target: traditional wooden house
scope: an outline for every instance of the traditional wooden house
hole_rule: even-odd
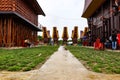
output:
[[[85,5],[82,17],[87,18],[88,23],[90,31],[91,41],[94,42],[96,37],[99,36],[101,39],[104,35],[104,37],[109,38],[109,35],[110,37],[112,31],[120,30],[120,0],[85,0]]]
[[[42,15],[46,16],[45,15],[43,11],[40,6],[36,0],[0,0],[0,47],[4,47],[19,46],[23,46],[24,40],[29,38],[30,42],[35,43],[37,40],[37,31],[38,31],[42,30],[38,27],[38,15]]]
[[[68,31],[67,27],[64,27],[63,30],[62,39],[63,37],[63,44],[67,44],[67,41],[69,37],[68,35]]]
[[[78,26],[75,26],[73,31],[72,29],[72,34],[71,39],[72,37],[73,44],[77,44],[78,42]]]
[[[82,35],[82,42],[83,46],[88,46],[90,41],[88,31],[89,33],[89,31],[88,27],[85,27],[83,32]]]
[[[43,34],[42,32],[42,36],[44,43],[44,44],[48,44],[49,40],[49,36],[47,30],[46,26],[45,28],[44,26],[42,30]]]
[[[58,44],[59,35],[58,32],[57,27],[53,27],[53,32],[52,36],[54,44]]]
[[[47,31],[48,35],[48,43],[51,44],[51,39],[50,30]]]

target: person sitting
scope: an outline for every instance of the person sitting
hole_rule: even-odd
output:
[[[111,48],[111,42],[107,39],[106,39],[104,44],[105,44],[106,49],[107,48]]]
[[[94,48],[95,50],[99,50],[103,49],[103,45],[100,41],[100,38],[98,36],[96,40],[94,43]]]
[[[26,39],[24,40],[25,46],[30,47],[31,45],[30,41],[28,40],[30,39]]]

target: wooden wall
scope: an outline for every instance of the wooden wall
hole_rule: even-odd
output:
[[[33,44],[37,41],[37,30],[39,29],[34,28],[36,27],[30,24],[31,23],[32,23],[37,26],[38,24],[38,14],[34,11],[37,9],[34,9],[32,4],[34,3],[29,4],[26,0],[0,0],[0,12],[8,13],[12,13],[10,14],[0,14],[0,47],[4,47],[19,46],[24,46],[23,42],[24,42],[25,39],[29,39]],[[24,20],[19,17],[18,15],[22,16],[24,19]],[[17,13],[17,15],[13,14],[13,12]]]
[[[24,0],[0,0],[0,11],[11,11],[16,12],[21,15],[21,16],[25,18],[37,26],[38,24],[38,16],[35,12],[33,8],[30,6],[32,5],[30,5]]]
[[[89,19],[88,17],[88,22],[89,28],[91,31],[91,39],[94,43],[96,37],[100,36],[98,37],[102,38],[104,36],[109,39],[110,36],[113,30],[120,30],[120,14],[116,9],[117,6],[115,6],[115,0],[106,0],[104,4],[100,6],[98,10],[97,9],[95,13],[94,11],[94,13]]]
[[[30,21],[36,25],[38,25],[38,15],[34,13],[36,12],[32,9],[33,8],[29,6],[31,5],[27,5],[29,4],[23,0],[15,0],[16,7],[15,5],[16,9],[15,11],[23,16]]]
[[[25,39],[29,39],[31,43],[32,41],[33,45],[37,40],[37,31],[29,27],[34,27],[32,26],[28,24],[27,24],[18,18],[14,18],[16,17],[5,15],[7,16],[0,16],[0,47],[5,47],[20,46],[24,46],[24,41]]]

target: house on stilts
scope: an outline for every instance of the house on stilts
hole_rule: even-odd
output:
[[[29,38],[30,42],[35,43],[37,40],[37,31],[41,31],[41,30],[38,26],[38,15],[42,15],[45,16],[45,14],[36,0],[0,0],[0,47],[11,47],[20,46],[24,46],[24,40]]]
[[[82,17],[87,18],[89,28],[89,32],[90,36],[89,37],[90,41],[94,42],[97,36],[99,36],[101,38],[104,36],[105,37],[109,39],[109,38],[112,33],[112,31],[115,31],[120,30],[120,0],[85,0],[85,4],[84,9],[82,16]],[[91,46],[93,44],[92,42]]]

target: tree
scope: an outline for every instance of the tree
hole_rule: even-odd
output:
[[[38,38],[38,40],[43,40],[42,36],[39,35]]]

